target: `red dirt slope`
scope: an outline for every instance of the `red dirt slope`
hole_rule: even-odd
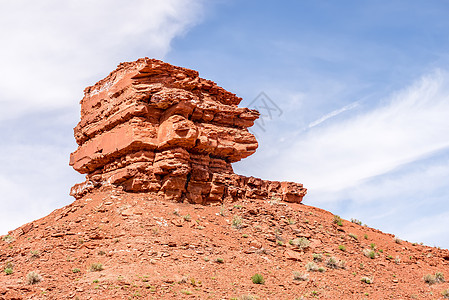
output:
[[[441,299],[443,291],[449,289],[448,282],[426,283],[422,277],[440,272],[449,278],[449,251],[395,240],[393,235],[387,234],[343,220],[340,226],[334,222],[334,216],[329,212],[301,204],[281,202],[277,200],[254,201],[248,200],[214,206],[169,202],[151,194],[128,193],[117,189],[102,188],[41,219],[25,225],[11,232],[0,241],[0,299],[313,299]],[[29,284],[27,276],[33,270],[43,278],[39,283]],[[263,276],[264,284],[253,284],[251,277],[257,273]],[[331,268],[327,262],[332,257],[337,259],[337,269]],[[362,282],[363,276],[372,279],[371,283]],[[306,270],[306,265],[311,269],[321,267],[320,271]]]

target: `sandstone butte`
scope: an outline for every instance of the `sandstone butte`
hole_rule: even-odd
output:
[[[449,250],[407,242],[359,223],[343,220],[329,212],[302,204],[306,189],[299,183],[269,181],[234,174],[231,164],[253,154],[258,143],[248,129],[258,117],[258,112],[237,106],[241,99],[219,87],[211,81],[200,78],[197,72],[146,58],[129,63],[123,63],[107,77],[85,91],[81,104],[81,120],[75,129],[75,137],[79,147],[70,157],[70,165],[86,176],[86,181],[73,187],[70,192],[75,198],[74,202],[46,216],[11,231],[0,239],[0,299],[347,299],[441,299],[449,297],[449,285],[443,277],[449,275]],[[256,274],[263,276],[263,283],[254,283],[252,277]]]
[[[87,174],[86,182],[74,186],[70,194],[78,199],[94,188],[104,185],[119,186],[130,192],[152,192],[171,200],[202,204],[214,202],[233,201],[237,199],[260,199],[276,197],[285,201],[300,203],[307,190],[300,184],[288,182],[265,181],[257,178],[234,175],[231,163],[236,162],[254,153],[258,145],[256,139],[248,130],[259,116],[257,111],[237,106],[242,99],[218,86],[212,81],[200,78],[198,72],[184,68],[176,67],[158,60],[144,58],[131,63],[123,63],[107,77],[85,91],[85,95],[81,102],[81,120],[74,130],[78,148],[70,157],[70,165],[79,172]]]

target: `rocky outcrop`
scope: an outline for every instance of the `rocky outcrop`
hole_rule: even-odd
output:
[[[231,201],[241,198],[259,198],[276,197],[289,202],[300,202],[307,191],[300,183],[268,181],[233,174],[232,164],[254,153],[258,145],[256,139],[248,130],[259,116],[257,111],[237,106],[242,99],[211,82],[199,77],[198,72],[184,68],[176,67],[158,60],[145,58],[132,62],[120,64],[117,69],[93,86],[86,88],[84,97],[81,101],[81,120],[74,130],[76,141],[80,147],[70,155],[70,165],[79,172],[86,174],[86,182],[73,186],[70,194],[77,198],[97,187],[106,185],[121,186],[124,190],[132,192],[155,192],[170,200],[200,203]]]

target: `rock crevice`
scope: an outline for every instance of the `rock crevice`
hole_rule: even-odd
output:
[[[86,88],[84,97],[81,101],[81,120],[74,130],[75,138],[80,147],[70,155],[70,164],[77,171],[86,175],[86,181],[71,188],[71,195],[77,199],[97,187],[107,185],[120,186],[127,192],[154,192],[170,200],[200,203],[231,201],[244,198],[258,199],[276,197],[289,202],[300,202],[307,191],[300,183],[269,181],[234,174],[231,163],[236,162],[254,153],[258,145],[256,139],[248,130],[259,116],[257,111],[237,106],[242,99],[211,82],[199,77],[196,71],[174,66],[155,59],[142,58],[136,61],[120,64],[117,69],[93,86]]]

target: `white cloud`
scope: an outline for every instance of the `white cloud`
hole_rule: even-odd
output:
[[[393,95],[380,106],[369,111],[358,115],[313,127],[309,130],[296,136],[291,145],[280,150],[276,157],[271,158],[270,163],[272,167],[266,171],[273,178],[302,182],[311,190],[318,191],[338,191],[354,185],[365,179],[385,173],[403,164],[413,161],[431,153],[449,146],[447,135],[449,129],[449,73],[439,70],[422,78],[409,87]]]
[[[56,0],[32,1],[17,0],[15,1],[0,1],[0,39],[2,43],[0,50],[0,99],[2,107],[0,111],[0,120],[14,117],[34,110],[77,105],[85,85],[93,83],[114,69],[119,62],[130,60],[145,56],[161,58],[168,52],[171,40],[200,20],[202,10],[199,0],[168,0],[164,1],[146,0],[121,1],[117,0],[99,0],[95,1],[79,0],[60,1]]]
[[[81,181],[82,176],[68,166],[69,153],[76,149],[71,128],[78,122],[79,102],[83,95],[83,89],[104,77],[123,61],[130,61],[146,56],[162,59],[170,49],[170,43],[176,37],[183,34],[192,26],[201,21],[203,0],[133,0],[129,1],[115,0],[72,0],[12,1],[0,0],[0,65],[0,138],[2,142],[0,149],[0,234],[45,215],[57,207],[61,207],[74,199],[68,196],[70,186]]]

